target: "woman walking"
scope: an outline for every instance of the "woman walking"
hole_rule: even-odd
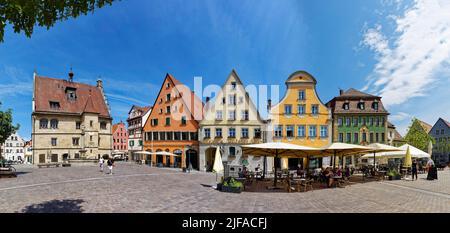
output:
[[[100,172],[103,172],[104,168],[104,161],[103,157],[100,157],[99,162]]]
[[[417,172],[418,174],[417,167],[418,165],[416,160],[413,160],[412,165],[411,171],[412,175],[412,180],[414,180],[414,176],[416,181],[418,178]]]

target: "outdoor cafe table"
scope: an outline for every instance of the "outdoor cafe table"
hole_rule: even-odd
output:
[[[297,190],[299,193],[300,191],[300,187],[302,183],[306,181],[306,179],[304,178],[300,178],[296,177],[295,179],[293,176],[291,180],[296,184]],[[293,185],[289,185],[289,190],[291,190],[291,186]],[[290,182],[289,184],[291,184]]]
[[[380,179],[384,180],[387,173],[387,171],[377,171],[377,172],[379,179]]]

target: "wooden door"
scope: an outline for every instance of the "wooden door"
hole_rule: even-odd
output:
[[[45,163],[45,154],[40,154],[39,157],[39,163]]]

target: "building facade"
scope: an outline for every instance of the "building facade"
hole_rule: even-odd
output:
[[[128,132],[126,127],[124,123],[123,122],[119,122],[119,123],[113,125],[112,129],[113,141],[113,150],[116,151],[125,152],[125,154],[128,154]]]
[[[334,142],[338,142],[362,145],[367,145],[371,143],[379,143],[388,144],[387,138],[388,128],[387,119],[389,114],[382,104],[381,97],[372,95],[351,88],[346,91],[340,90],[339,96],[335,97],[326,104],[332,110],[333,126],[332,137]],[[355,166],[359,163],[358,162],[354,156],[347,157],[345,163]]]
[[[270,121],[269,130],[272,140],[276,142],[282,142],[318,148],[328,146],[331,142],[330,132],[331,130],[331,112],[327,107],[320,99],[316,91],[317,80],[312,75],[304,71],[297,71],[290,75],[285,83],[287,87],[285,95],[278,104],[271,107],[269,117]],[[289,159],[287,163],[290,169],[296,169],[299,164],[306,166],[307,164],[306,160],[296,159]],[[317,166],[322,166],[323,159],[316,159]],[[275,160],[275,165],[280,167],[280,162]],[[325,163],[330,163],[327,159]]]
[[[97,159],[101,156],[111,156],[112,146],[112,120],[109,108],[103,90],[103,85],[101,80],[97,80],[96,86],[73,82],[73,74],[71,71],[67,80],[44,77],[34,74],[33,96],[32,107],[32,130],[33,152],[33,163],[35,164],[76,160]]]
[[[14,133],[6,139],[5,143],[2,146],[2,156],[3,156],[5,160],[9,161],[20,162],[24,162],[25,160],[25,152],[24,150],[25,142],[21,136],[16,133]]]
[[[143,160],[143,156],[135,153],[139,151],[143,151],[143,127],[149,116],[151,112],[152,108],[149,106],[142,107],[133,105],[128,114],[127,122],[128,124],[128,155],[131,160]]]
[[[333,119],[333,141],[363,145],[367,145],[371,143],[387,143],[387,118],[389,114],[382,104],[381,97],[361,92],[352,88],[344,92],[345,91],[341,91],[339,96],[335,97],[326,104],[332,109]]]
[[[401,135],[396,129],[395,125],[388,121],[387,136],[387,144],[392,146],[397,147],[401,146],[406,143],[406,142]]]
[[[450,163],[450,122],[447,121],[441,118],[439,118],[437,122],[434,125],[429,132],[429,135],[433,137],[435,140],[435,144],[433,145],[432,158],[435,162],[437,164],[446,164]]]
[[[202,120],[203,103],[191,90],[171,75],[167,74],[161,87],[150,114],[144,125],[144,150],[151,152],[160,152],[165,151],[176,155],[158,155],[146,156],[146,160],[152,164],[159,166],[174,167],[199,169],[199,163],[198,120]]]
[[[243,156],[241,146],[247,144],[261,143],[265,141],[265,123],[261,118],[257,109],[251,100],[235,70],[233,70],[220,90],[216,95],[213,101],[207,98],[204,112],[204,117],[200,124],[200,131],[201,135],[200,144],[200,170],[210,172],[214,163],[216,148],[220,148],[223,162],[232,165],[246,165],[251,171],[259,164],[262,169],[264,161],[262,157],[254,157],[250,155]],[[272,163],[268,160],[268,166]]]
[[[30,140],[25,142],[24,151],[25,163],[30,164],[34,163],[33,162],[33,145],[32,140]]]

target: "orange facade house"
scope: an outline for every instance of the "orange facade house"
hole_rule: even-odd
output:
[[[144,151],[155,152],[163,151],[175,154],[177,156],[154,155],[148,156],[147,159],[152,165],[170,167],[178,167],[182,168],[191,167],[194,169],[199,169],[199,151],[198,132],[199,126],[198,121],[202,119],[203,103],[189,88],[185,86],[171,75],[167,74],[155,101],[150,115],[144,125]]]

